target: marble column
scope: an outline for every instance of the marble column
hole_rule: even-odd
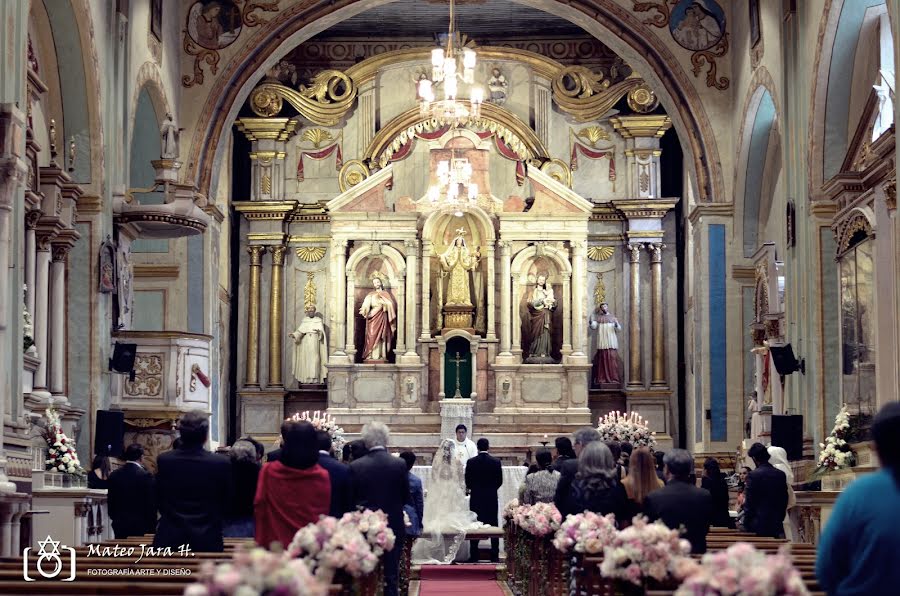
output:
[[[641,244],[635,243],[627,246],[630,253],[630,292],[629,315],[629,378],[627,386],[633,388],[643,388],[641,353],[640,320],[640,256]]]
[[[500,249],[501,267],[500,308],[500,323],[501,327],[500,340],[500,354],[506,356],[511,356],[511,335],[512,331],[511,316],[511,290],[512,286],[511,271],[511,246],[509,241],[502,240],[497,243]]]
[[[667,383],[665,371],[665,355],[664,318],[662,299],[663,295],[662,283],[661,256],[662,250],[667,247],[661,243],[652,243],[647,245],[651,258],[650,266],[651,270],[651,304],[652,326],[652,364],[651,385],[655,387],[666,387]]]
[[[395,294],[395,298],[397,302],[397,310],[396,331],[394,335],[396,339],[395,356],[405,353],[406,349],[404,332],[405,328],[406,313],[405,308],[405,303],[407,279],[402,273],[399,279],[401,286]]]
[[[417,255],[419,244],[419,240],[408,240],[404,242],[406,253],[406,347],[408,356],[416,356],[416,337],[415,330],[416,326],[415,307],[416,303]]]
[[[331,240],[332,258],[334,259],[332,269],[335,291],[332,306],[335,319],[335,324],[332,334],[332,344],[335,354],[344,354],[345,326],[346,325],[345,310],[341,305],[345,304],[346,278],[345,272],[346,260],[345,250],[347,245],[347,240]]]
[[[49,237],[43,236],[38,238],[35,280],[35,310],[33,314],[34,328],[34,339],[40,361],[34,376],[34,393],[49,396],[48,392],[49,356],[50,352],[48,342],[49,335],[48,304],[50,288],[50,269],[51,257]]]
[[[283,271],[287,247],[283,245],[276,245],[269,248],[272,255],[271,285],[269,322],[269,345],[268,349],[269,363],[269,376],[267,386],[276,388],[283,387],[282,376],[282,337],[283,325],[282,321],[283,315],[282,293],[283,289]]]
[[[422,287],[421,314],[422,318],[421,339],[427,339],[431,338],[430,303],[430,277],[431,259],[433,248],[432,241],[423,241],[422,258]]]
[[[247,248],[250,257],[249,268],[249,281],[248,320],[245,386],[259,387],[259,334],[260,312],[260,278],[262,262],[262,257],[266,250],[266,246],[252,245]]]
[[[50,297],[50,391],[55,396],[62,396],[65,400],[66,382],[66,360],[65,356],[66,336],[65,316],[66,312],[66,266],[69,247],[64,245],[54,245],[52,249],[52,262],[50,268]]]
[[[563,307],[569,311],[563,313],[563,338],[562,351],[563,355],[570,355],[572,351],[572,326],[573,310],[571,306],[572,302],[571,294],[572,294],[571,288],[572,282],[570,273],[563,273],[563,294],[562,301]]]
[[[26,225],[25,240],[25,282],[26,286],[25,299],[26,308],[33,319],[35,312],[35,282],[37,250],[36,233],[35,227],[40,216],[41,212],[36,209],[28,212],[25,221]]]
[[[573,355],[584,356],[586,347],[586,332],[587,328],[585,311],[586,287],[586,261],[587,247],[585,241],[577,241],[572,243],[573,253],[573,279],[571,313],[573,332]]]
[[[492,243],[486,247],[487,265],[487,300],[486,335],[486,339],[491,340],[496,339],[495,315],[496,308],[495,299],[496,292],[495,285],[496,272],[495,255],[495,250]]]
[[[355,275],[352,271],[346,274],[346,331],[345,352],[352,358],[356,351],[354,343],[355,339],[355,318],[356,312],[354,307],[355,285]]]

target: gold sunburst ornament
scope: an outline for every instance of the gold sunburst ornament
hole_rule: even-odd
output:
[[[296,254],[303,262],[317,262],[323,257],[326,251],[325,247],[317,246],[305,246],[296,248]]]
[[[576,133],[576,136],[582,139],[592,147],[596,147],[597,143],[602,140],[605,141],[610,141],[610,135],[599,126],[591,126],[581,130]]]
[[[314,147],[318,149],[324,144],[334,139],[334,136],[327,130],[320,128],[309,128],[304,131],[301,137],[301,140],[310,142]]]
[[[609,259],[615,253],[615,248],[611,246],[588,246],[587,253],[588,258],[594,261],[604,261]]]

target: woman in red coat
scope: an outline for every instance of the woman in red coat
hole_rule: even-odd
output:
[[[256,543],[267,548],[276,541],[287,547],[298,529],[318,521],[320,516],[328,514],[331,488],[328,472],[317,463],[318,457],[315,428],[307,422],[285,421],[282,425],[281,431],[283,442],[280,459],[266,463],[260,472],[255,500]]]

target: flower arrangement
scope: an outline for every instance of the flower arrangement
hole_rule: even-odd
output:
[[[645,420],[636,412],[625,414],[618,411],[612,411],[600,419],[597,428],[602,441],[628,442],[637,447],[647,447],[653,450],[656,445],[655,432],[651,431]]]
[[[855,455],[847,441],[851,429],[849,412],[847,406],[843,404],[835,419],[835,424],[829,436],[819,445],[821,450],[816,471],[817,474],[849,467],[855,464]]]
[[[541,502],[531,505],[523,505],[518,507],[513,514],[513,522],[518,526],[530,534],[537,537],[542,537],[556,532],[560,527],[562,520],[562,516],[554,504]]]
[[[294,421],[305,421],[311,423],[316,430],[328,432],[332,440],[332,447],[335,453],[340,453],[345,443],[343,428],[339,426],[333,417],[326,412],[322,412],[317,410],[310,416],[310,411],[305,411],[301,414],[295,414],[287,419]]]
[[[673,577],[677,578],[682,577],[689,565],[683,559],[689,556],[691,547],[688,541],[680,538],[677,530],[670,529],[660,521],[649,523],[646,517],[639,515],[633,518],[631,526],[617,533],[611,542],[603,547],[603,560],[600,570],[603,577],[624,580],[640,586],[647,578],[662,582]]]
[[[235,596],[248,594],[272,596],[326,596],[330,585],[313,576],[306,561],[299,559],[292,559],[284,552],[271,552],[259,547],[248,551],[239,547],[234,553],[232,561],[215,565],[211,562],[204,563],[200,571],[200,582],[189,585],[185,590],[185,596]]]
[[[66,473],[78,476],[85,476],[85,471],[80,464],[74,444],[62,430],[59,414],[52,408],[48,408],[45,413],[47,422],[43,432],[43,437],[48,446],[48,456],[45,461],[46,469],[52,471]]]
[[[606,545],[612,543],[617,534],[614,514],[603,516],[587,511],[586,512],[574,515],[568,515],[556,533],[553,544],[558,550],[566,553],[573,552],[587,554],[600,554]]]
[[[501,517],[504,519],[509,520],[513,519],[515,511],[520,507],[518,499],[514,498],[505,505],[501,513]]]
[[[798,571],[794,568],[788,555],[783,551],[776,555],[768,555],[756,549],[749,543],[740,542],[730,546],[727,550],[704,555],[701,562],[675,592],[676,596],[697,596],[701,595],[718,596],[746,595],[759,596],[801,596],[809,593]]]
[[[373,572],[377,567],[380,555],[393,548],[395,539],[393,532],[387,525],[387,519],[382,512],[365,511],[358,513],[347,513],[340,520],[323,515],[317,523],[308,525],[297,532],[287,550],[290,557],[305,558],[316,577],[329,584],[337,571],[342,571],[354,577],[359,577]]]

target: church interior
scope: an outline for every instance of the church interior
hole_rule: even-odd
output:
[[[178,417],[198,409],[209,416],[209,450],[223,450],[247,435],[275,450],[284,419],[328,415],[350,441],[372,420],[391,428],[389,451],[414,451],[426,469],[439,443],[463,423],[472,439],[485,438],[519,484],[538,450],[614,412],[639,414],[661,450],[687,449],[699,470],[709,456],[737,474],[754,442],[785,447],[794,479],[793,542],[815,544],[842,489],[878,465],[866,429],[881,406],[900,400],[900,224],[896,206],[895,77],[899,0],[340,0],[328,2],[301,0],[9,0],[0,2],[0,269],[0,384],[0,557],[18,557],[53,528],[72,547],[111,539],[104,495],[48,468],[46,431],[56,419],[86,470],[96,455],[139,443],[149,472],[176,441]],[[854,465],[814,479],[827,439],[842,412],[858,432]]]

